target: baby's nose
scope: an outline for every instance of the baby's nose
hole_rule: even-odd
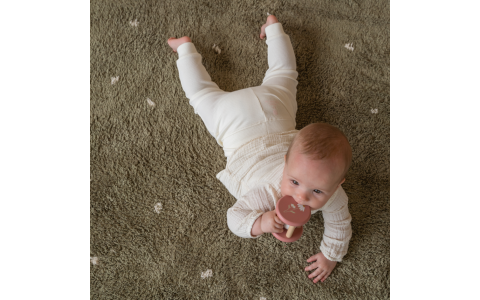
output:
[[[304,195],[301,194],[297,196],[298,201],[296,201],[300,204],[301,204],[307,200],[307,197]]]

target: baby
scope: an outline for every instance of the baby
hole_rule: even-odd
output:
[[[282,232],[287,227],[274,212],[277,200],[287,195],[293,197],[298,204],[311,206],[311,214],[322,211],[325,224],[325,229],[318,253],[309,258],[306,262],[314,262],[304,270],[313,271],[309,276],[315,282],[324,281],[346,253],[351,235],[351,217],[347,207],[348,199],[341,185],[350,166],[352,154],[347,138],[338,128],[324,123],[313,123],[300,130],[295,129],[297,80],[298,75],[293,48],[290,39],[275,16],[270,15],[261,29],[260,39],[267,37],[269,67],[261,85],[232,92],[224,92],[211,79],[201,62],[202,58],[188,36],[168,39],[168,44],[178,55],[177,65],[181,83],[190,104],[201,118],[209,132],[223,148],[227,161],[226,167],[216,176],[238,201],[227,211],[228,228],[236,235],[245,238],[257,238],[264,233]]]

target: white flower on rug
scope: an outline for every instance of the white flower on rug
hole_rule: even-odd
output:
[[[293,204],[290,205],[292,206],[290,207],[295,208],[295,205]]]
[[[260,297],[260,300],[266,300],[266,298],[264,297]]]
[[[150,105],[152,107],[156,106],[155,105],[155,103],[150,99],[148,98],[146,99],[149,106]]]
[[[373,114],[377,114],[378,113],[378,109],[377,108],[373,109],[372,107],[371,112]]]
[[[345,48],[347,48],[349,50],[353,51],[354,49],[353,44],[351,43],[347,43],[346,45],[345,43]]]
[[[202,272],[201,277],[203,278],[201,279],[209,278],[207,277],[212,277],[213,274],[211,269],[206,270],[208,271]]]
[[[98,257],[90,257],[90,261],[93,265],[97,265],[98,263]]]
[[[154,209],[157,214],[159,214],[161,212],[162,208],[163,208],[161,203],[160,202],[156,204],[155,203]]]
[[[270,15],[267,11],[267,16],[269,16]]]
[[[137,27],[139,23],[136,18],[134,21],[129,21],[130,25],[130,26],[135,27]]]
[[[213,49],[214,49],[217,54],[220,54],[221,52],[221,50],[215,43],[212,48]]]
[[[116,83],[117,81],[118,83],[119,77],[119,76],[115,77],[111,77],[111,83],[112,85]]]
[[[306,209],[305,208],[303,205],[299,204],[297,204],[299,208],[302,212]]]

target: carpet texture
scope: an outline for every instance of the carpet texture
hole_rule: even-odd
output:
[[[389,1],[313,1],[193,0],[163,1],[92,0],[90,20],[91,44],[91,146],[91,228],[91,299],[386,299],[390,298],[389,142],[390,59],[389,34]],[[330,123],[344,131],[353,148],[353,163],[343,186],[349,198],[353,234],[348,253],[325,282],[313,284],[304,270],[308,258],[318,252],[324,228],[321,212],[313,215],[299,241],[286,245],[267,233],[258,239],[241,239],[227,228],[226,212],[237,201],[214,176],[225,167],[226,161],[223,152],[190,106],[181,86],[176,65],[177,56],[166,43],[169,37],[189,36],[202,56],[202,61],[213,80],[226,92],[260,85],[267,69],[267,45],[258,35],[269,13],[275,15],[292,41],[299,71],[297,129],[318,121]]]

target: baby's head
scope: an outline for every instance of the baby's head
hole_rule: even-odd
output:
[[[331,125],[324,123],[313,123],[300,130],[293,140],[285,156],[285,164],[281,186],[281,191],[283,196],[289,195],[293,197],[297,203],[310,206],[313,211],[324,206],[324,205],[338,188],[345,180],[345,176],[351,164],[352,156],[352,151],[347,139],[341,130]]]

